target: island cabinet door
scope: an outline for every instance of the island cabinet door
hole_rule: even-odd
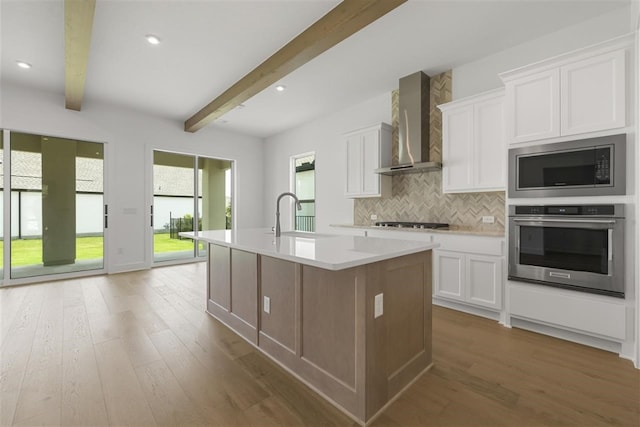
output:
[[[234,249],[231,249],[231,292],[230,311],[231,317],[230,321],[231,325],[236,331],[255,344],[257,341],[257,304],[258,276],[257,272],[258,268],[258,258],[257,254]]]
[[[211,305],[214,304],[225,311],[229,311],[230,305],[230,249],[219,245],[209,244],[209,260],[208,303],[208,310],[212,311]]]
[[[262,256],[260,265],[261,277],[260,300],[261,307],[259,316],[260,320],[260,333],[259,342],[262,347],[269,341],[288,353],[296,354],[296,314],[298,287],[296,278],[299,273],[300,265],[292,262]],[[275,358],[278,354],[272,354]]]

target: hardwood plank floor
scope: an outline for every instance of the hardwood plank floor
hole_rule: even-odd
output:
[[[127,273],[0,289],[0,426],[62,425],[67,426],[298,426],[354,426],[354,422],[274,364],[243,340],[204,312],[206,264],[200,263]],[[640,371],[618,355],[522,330],[501,328],[496,322],[434,306],[434,367],[414,384],[371,425],[379,427],[416,426],[640,426]]]

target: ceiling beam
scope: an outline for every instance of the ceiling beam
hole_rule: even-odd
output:
[[[195,132],[281,79],[293,71],[407,1],[408,0],[344,0],[338,5],[292,40],[257,67],[204,107],[184,123],[184,131]]]
[[[80,111],[84,92],[87,66],[89,55],[93,21],[95,8],[95,0],[65,0],[64,4],[65,22],[65,108],[73,110]]]

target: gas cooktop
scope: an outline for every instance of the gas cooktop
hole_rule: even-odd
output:
[[[374,226],[382,227],[403,228],[426,229],[447,229],[449,226],[449,224],[443,223],[416,222],[404,222],[395,221],[391,222],[376,222]]]

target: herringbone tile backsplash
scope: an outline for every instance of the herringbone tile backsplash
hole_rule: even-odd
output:
[[[376,214],[379,221],[443,222],[462,227],[481,228],[487,230],[504,230],[505,222],[505,205],[504,192],[494,192],[447,194],[442,193],[441,172],[431,172],[403,175],[393,175],[393,196],[386,198],[376,198],[356,199],[354,203],[354,225],[370,225],[376,221],[370,220],[370,214]],[[430,78],[430,160],[441,161],[442,134],[442,123],[440,110],[436,106],[451,100],[451,70]],[[394,147],[397,145],[398,91],[393,91],[392,96],[392,119]],[[481,216],[495,216],[495,224],[482,224]],[[394,148],[393,163],[397,164],[397,152]]]

